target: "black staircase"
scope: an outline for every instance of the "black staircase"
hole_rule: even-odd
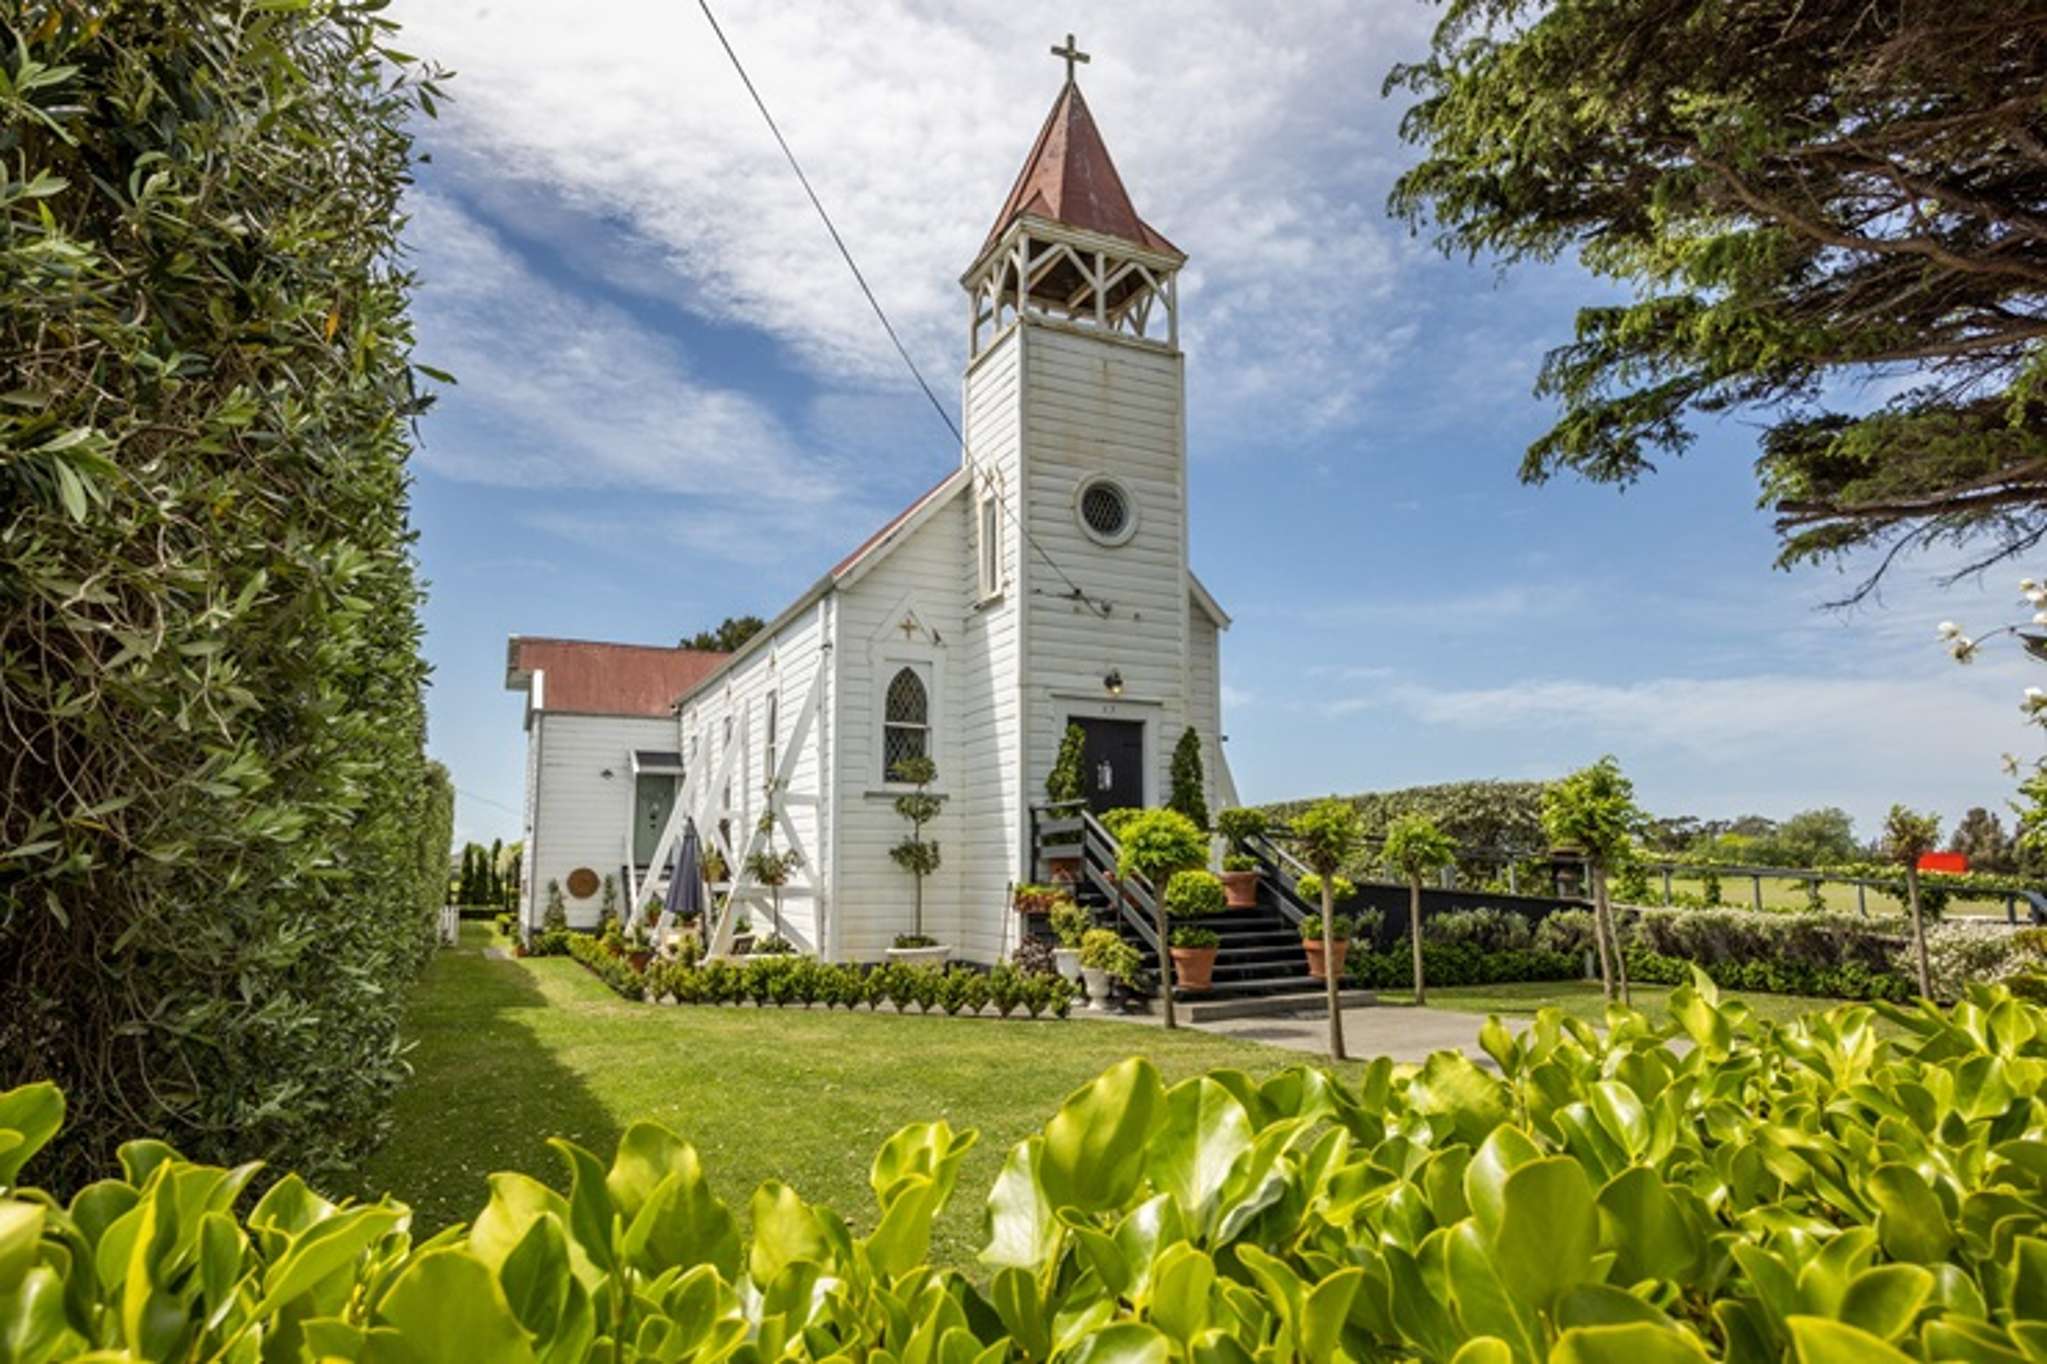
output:
[[[1303,916],[1316,911],[1292,891],[1298,871],[1278,846],[1260,839],[1249,849],[1262,863],[1257,907],[1231,910],[1203,919],[1200,926],[1214,930],[1221,939],[1211,989],[1197,992],[1177,991],[1175,999],[1192,1003],[1268,1002],[1275,1008],[1316,1005],[1325,996],[1325,983],[1309,975],[1298,928]],[[1037,859],[1034,880],[1051,880],[1054,859],[1072,863],[1074,897],[1103,926],[1112,927],[1138,950],[1150,979],[1158,980],[1158,945],[1153,926],[1153,888],[1140,879],[1124,882],[1115,873],[1118,843],[1082,803],[1033,808],[1033,830]]]

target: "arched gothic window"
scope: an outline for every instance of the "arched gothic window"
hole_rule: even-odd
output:
[[[883,743],[883,780],[893,780],[896,764],[908,758],[930,756],[930,706],[928,689],[915,667],[903,666],[889,681],[885,695]]]

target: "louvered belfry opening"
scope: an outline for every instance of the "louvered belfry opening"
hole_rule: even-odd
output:
[[[1077,84],[1070,80],[1061,91],[977,259],[961,281],[970,294],[970,344],[973,355],[1013,320],[1025,313],[1174,347],[1178,339],[1177,273],[1186,256],[1138,215]]]

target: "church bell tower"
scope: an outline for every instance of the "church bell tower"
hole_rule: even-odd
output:
[[[1190,644],[1184,393],[1177,280],[1186,256],[1137,212],[1074,75],[1087,58],[1069,38],[1052,52],[1066,63],[1066,78],[978,255],[960,280],[968,298],[969,344],[963,400],[967,460],[974,471],[982,622],[997,656],[1009,657],[1023,739],[1022,795],[1035,800],[1066,726],[1080,722],[1090,735],[1090,771],[1107,774],[1098,806],[1163,803],[1170,750],[1184,727],[1202,720],[1190,702]]]

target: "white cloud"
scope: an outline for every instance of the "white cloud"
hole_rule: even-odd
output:
[[[800,455],[780,420],[750,396],[693,379],[687,361],[666,338],[603,302],[573,295],[543,280],[485,226],[444,197],[417,191],[409,199],[414,260],[421,277],[416,303],[420,358],[457,376],[424,442],[423,468],[455,479],[515,487],[692,491],[745,489],[756,496],[802,503],[825,501],[838,489],[829,461]]]
[[[1047,44],[1072,26],[1095,56],[1082,79],[1138,209],[1192,255],[1183,294],[1198,416],[1243,423],[1283,412],[1291,430],[1340,422],[1413,331],[1386,322],[1403,259],[1417,249],[1382,217],[1395,103],[1379,99],[1378,78],[1396,56],[1417,51],[1433,15],[1420,6],[1357,7],[1334,0],[1251,8],[1221,0],[1092,8],[1077,18],[1058,8],[809,1],[724,7],[725,27],[855,253],[932,379],[948,384],[961,359],[964,309],[954,281],[978,247],[1058,85]],[[838,382],[900,382],[896,361],[695,6],[632,0],[568,8],[537,0],[402,0],[408,46],[460,72],[432,146],[466,192],[518,194],[537,187],[634,235],[630,273],[591,261],[593,271],[712,318],[765,330],[814,373]]]

